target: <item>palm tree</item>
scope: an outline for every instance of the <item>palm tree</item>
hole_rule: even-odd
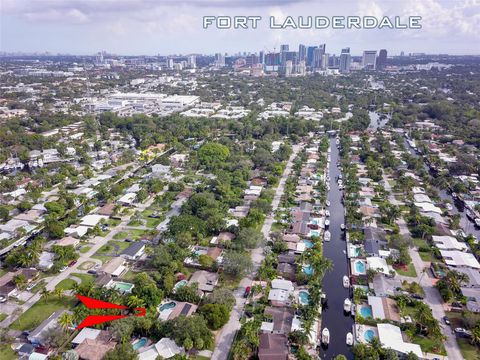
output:
[[[62,328],[67,329],[71,326],[72,326],[74,321],[74,315],[68,312],[65,312],[59,317],[58,322]]]
[[[135,295],[130,295],[127,301],[127,305],[132,309],[144,306],[145,303],[144,300]]]
[[[41,291],[41,299],[45,302],[50,298],[51,294],[51,292],[44,286]]]
[[[479,345],[480,343],[480,324],[478,324],[472,329],[471,334],[471,343],[474,344]]]
[[[59,288],[55,288],[55,290],[53,292],[55,296],[56,296],[60,299],[63,295],[63,289]]]

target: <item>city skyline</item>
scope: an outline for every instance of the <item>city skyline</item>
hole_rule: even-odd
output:
[[[472,55],[480,53],[472,44],[478,43],[480,36],[476,30],[480,25],[480,4],[475,1],[454,2],[446,0],[428,0],[420,4],[411,0],[400,3],[374,0],[353,0],[343,3],[288,0],[282,1],[197,1],[164,2],[160,4],[148,0],[104,1],[100,3],[77,0],[58,1],[44,0],[37,1],[27,0],[15,1],[3,0],[1,15],[1,52],[44,52],[80,55],[92,54],[103,49],[118,55],[158,55],[201,53],[205,54],[271,51],[280,49],[281,44],[289,44],[293,47],[303,44],[317,45],[323,43],[329,44],[330,53],[340,54],[342,48],[350,47],[352,55],[361,55],[364,50],[387,48],[390,54],[409,53],[446,53],[454,55]],[[330,16],[334,15],[383,16],[422,16],[422,30],[332,30],[268,29],[268,21],[260,23],[257,29],[233,30],[202,29],[202,17],[209,15],[221,15],[232,16],[245,14],[279,18],[315,15]]]

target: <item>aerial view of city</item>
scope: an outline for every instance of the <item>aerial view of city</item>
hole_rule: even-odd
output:
[[[476,0],[354,0],[342,1],[284,0],[164,0],[0,0],[0,360],[321,360],[480,360],[480,44],[480,2]]]

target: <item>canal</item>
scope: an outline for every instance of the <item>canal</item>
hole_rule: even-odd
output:
[[[322,358],[330,360],[339,354],[343,354],[349,359],[354,359],[350,349],[346,344],[346,334],[352,331],[354,320],[350,315],[344,316],[343,305],[344,299],[350,296],[349,290],[343,287],[342,279],[344,275],[349,275],[349,266],[345,252],[346,245],[340,225],[345,222],[344,211],[343,205],[341,201],[342,193],[338,187],[337,179],[340,172],[336,164],[339,160],[339,151],[336,146],[334,138],[330,139],[331,159],[328,171],[330,178],[330,190],[328,195],[330,216],[330,222],[331,242],[323,242],[323,254],[333,262],[333,270],[326,273],[323,282],[323,291],[326,295],[327,301],[323,308],[322,317],[322,328],[327,327],[330,332],[330,342],[327,348],[322,347],[320,353]]]

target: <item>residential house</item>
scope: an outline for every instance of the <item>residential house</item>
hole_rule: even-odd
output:
[[[259,335],[259,339],[260,338],[258,350],[258,356],[259,360],[287,360],[289,352],[288,349],[288,340],[286,336],[279,334],[274,334],[264,333]]]
[[[458,241],[455,237],[451,236],[434,236],[436,235],[432,236],[432,241],[437,248],[443,250],[452,250],[467,251],[468,247],[465,243],[461,242]]]
[[[402,285],[399,279],[392,278],[388,278],[383,274],[375,274],[373,281],[373,289],[376,296],[384,297],[396,295],[397,291],[396,290],[397,288],[401,288]]]
[[[120,256],[124,257],[125,259],[134,260],[140,258],[145,252],[145,247],[146,249],[145,243],[141,242],[142,241],[138,241],[133,243],[127,248],[122,252]]]
[[[80,240],[77,238],[69,236],[67,236],[55,242],[55,245],[60,246],[71,246],[76,247],[80,244]]]
[[[480,264],[477,260],[473,254],[460,251],[456,250],[452,251],[444,250],[440,250],[441,255],[447,265],[455,267],[469,267],[475,269],[480,269]]]
[[[287,335],[291,332],[292,324],[295,314],[294,309],[290,308],[271,307],[267,307],[264,312],[264,320],[261,325],[261,330],[263,333],[282,334]]]
[[[44,251],[40,254],[39,259],[38,267],[43,270],[48,270],[53,267],[55,255],[56,254]]]
[[[268,300],[272,306],[276,306],[281,307],[290,306],[294,288],[292,281],[281,279],[272,280],[271,289],[268,296]]]
[[[385,323],[377,323],[378,337],[380,342],[384,348],[390,348],[399,354],[399,355],[404,356],[412,351],[419,358],[424,358],[420,345],[409,343],[404,341],[401,331],[399,327],[391,324]]]
[[[194,272],[191,277],[189,281],[189,286],[196,282],[198,285],[198,289],[204,292],[212,292],[217,284],[218,283],[219,275],[216,273],[209,272],[204,270],[199,270]]]
[[[101,269],[99,271],[100,274],[108,274],[112,276],[113,277],[118,277],[122,275],[123,273],[127,271],[127,269],[125,265],[125,259],[122,257],[115,257],[107,263],[103,265]]]
[[[387,245],[386,232],[382,229],[371,227],[366,227],[363,232],[365,236],[364,249],[366,253],[370,256],[379,256],[379,251],[385,249]]]
[[[102,360],[105,354],[109,351],[115,348],[117,343],[112,338],[110,334],[106,331],[101,331],[94,339],[86,338],[75,348],[75,352],[79,355],[79,359],[86,360]]]
[[[169,338],[162,338],[156,343],[146,348],[138,354],[138,360],[155,360],[159,358],[168,359],[173,357],[178,354],[182,354],[184,351],[184,349],[176,344],[175,341]]]

